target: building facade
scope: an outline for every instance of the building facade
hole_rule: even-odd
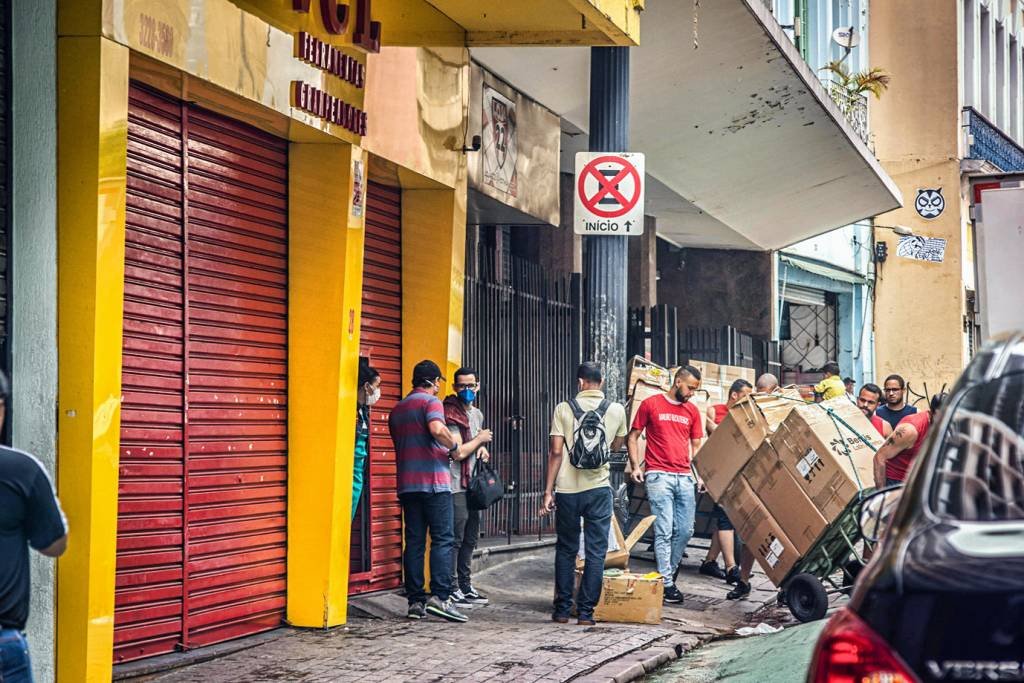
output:
[[[939,3],[919,2],[877,3],[873,6],[870,45],[872,60],[894,75],[889,92],[870,110],[877,155],[908,199],[903,209],[877,217],[878,223],[912,227],[914,236],[896,237],[890,232],[876,231],[875,241],[886,244],[888,259],[879,266],[876,299],[876,344],[879,376],[895,371],[907,376],[917,395],[932,393],[955,380],[978,342],[973,310],[976,293],[970,214],[970,179],[977,174],[1017,171],[1024,168],[1022,141],[1022,8],[1020,2],[1005,0],[962,0]]]
[[[639,9],[633,2],[532,2],[516,15],[439,0],[293,3],[285,0],[45,1],[4,4],[4,28],[11,54],[11,119],[4,212],[9,240],[10,366],[14,389],[9,414],[13,444],[38,454],[53,471],[71,530],[69,552],[55,564],[34,559],[30,640],[39,680],[110,680],[114,664],[193,649],[282,625],[325,627],[345,622],[348,594],[398,586],[402,537],[386,411],[407,390],[413,364],[428,356],[450,372],[461,363],[468,170],[466,137],[471,70],[467,45],[574,44],[632,45],[639,40]],[[374,412],[364,516],[350,524],[357,366],[362,358],[380,368],[385,395]]]

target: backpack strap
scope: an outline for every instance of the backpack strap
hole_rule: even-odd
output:
[[[610,407],[611,403],[606,397],[601,402],[596,410],[597,414],[603,419],[608,408]]]
[[[585,413],[575,398],[568,400],[568,403],[574,415],[576,421],[578,421],[582,418]]]

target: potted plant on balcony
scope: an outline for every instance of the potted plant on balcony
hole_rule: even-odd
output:
[[[844,60],[833,60],[821,68],[831,76],[828,82],[829,93],[844,115],[864,141],[868,143],[867,106],[867,93],[872,94],[879,99],[891,83],[891,76],[878,66],[863,71],[851,72]]]

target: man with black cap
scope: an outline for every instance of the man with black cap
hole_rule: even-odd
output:
[[[65,551],[67,542],[67,524],[57,499],[51,477],[43,465],[32,455],[12,448],[0,447],[0,681],[33,681],[27,643],[23,634],[28,615],[30,598],[30,583],[29,546],[48,557],[58,557]],[[8,384],[5,376],[0,372],[0,426],[4,419]]]
[[[441,381],[445,381],[437,364],[429,360],[423,360],[414,367],[412,380],[413,390],[395,406],[389,417],[389,428],[396,452],[397,474],[397,490],[403,509],[405,524],[405,545],[403,559],[409,618],[420,619],[428,613],[454,622],[464,622],[469,619],[457,609],[452,594],[451,565],[454,542],[452,493],[449,465],[451,454],[457,452],[458,444],[446,426],[444,407],[438,396]],[[430,597],[428,601],[424,588],[424,557],[428,529],[431,537],[430,564]]]

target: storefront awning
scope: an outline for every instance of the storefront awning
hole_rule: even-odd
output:
[[[694,21],[694,2],[652,2],[647,7],[642,45],[631,54],[631,149],[647,154],[647,212],[658,218],[658,233],[682,246],[757,249],[777,249],[902,205],[899,190],[851,127],[761,0],[717,0],[700,4]],[[589,59],[586,50],[519,49],[474,49],[474,57],[583,131],[587,129]],[[569,169],[573,148],[586,149],[586,135],[578,135],[563,144],[563,170]]]
[[[783,265],[803,270],[812,274],[821,276],[842,282],[859,285],[868,282],[865,277],[857,273],[834,267],[824,263],[792,255],[780,254],[780,260]]]

